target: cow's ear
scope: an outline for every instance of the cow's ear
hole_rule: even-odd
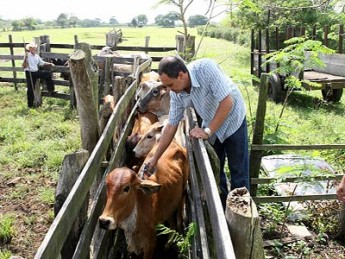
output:
[[[161,185],[153,181],[149,180],[142,180],[140,183],[139,188],[144,194],[149,195],[153,194],[154,193],[159,191],[161,187]]]

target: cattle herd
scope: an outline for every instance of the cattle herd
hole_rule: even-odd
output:
[[[126,142],[127,161],[126,165],[120,168],[116,168],[106,176],[107,200],[103,213],[99,218],[99,226],[104,229],[109,230],[120,228],[124,230],[128,253],[143,254],[144,259],[154,258],[156,247],[156,238],[155,225],[164,224],[171,228],[183,232],[183,213],[185,190],[189,173],[189,164],[184,139],[182,122],[173,141],[158,161],[153,174],[147,173],[146,166],[147,162],[153,155],[157,147],[162,131],[167,120],[170,102],[169,94],[160,81],[157,72],[150,72],[142,75],[138,90],[139,106],[132,131]],[[109,114],[115,106],[112,96],[106,96],[103,100]]]

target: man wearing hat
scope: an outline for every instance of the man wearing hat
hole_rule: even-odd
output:
[[[24,60],[22,66],[24,69],[26,78],[27,86],[27,97],[28,107],[34,107],[34,92],[35,84],[37,79],[43,79],[46,81],[48,92],[53,95],[54,91],[54,83],[52,79],[52,76],[50,71],[43,70],[39,70],[39,68],[45,65],[52,66],[56,66],[52,63],[43,61],[42,59],[36,52],[37,44],[32,42],[33,43],[26,44],[26,50],[29,51],[25,53]]]

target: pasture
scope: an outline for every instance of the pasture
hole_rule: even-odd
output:
[[[78,116],[75,110],[70,110],[68,102],[61,100],[47,98],[43,99],[43,106],[34,110],[26,108],[26,98],[25,85],[20,85],[18,92],[8,84],[0,84],[0,212],[4,215],[9,215],[13,218],[12,222],[13,232],[10,239],[5,241],[0,238],[0,258],[9,258],[9,254],[22,256],[26,258],[32,258],[41,242],[53,218],[53,206],[54,193],[59,171],[64,155],[75,151],[80,148],[80,131],[78,121]],[[291,94],[290,100],[281,117],[282,105],[268,102],[267,107],[264,142],[279,144],[330,144],[345,143],[345,125],[342,121],[345,113],[345,99],[337,104],[321,102],[321,93],[315,91]],[[247,117],[249,124],[250,140],[257,106],[257,88],[252,86],[252,78],[250,74],[250,46],[238,46],[224,40],[212,38],[203,38],[197,58],[208,57],[217,61],[224,70],[239,85],[247,105]],[[30,41],[33,36],[49,35],[52,43],[74,43],[74,35],[78,35],[79,42],[86,42],[90,44],[105,44],[105,34],[113,28],[75,28],[37,31],[11,32],[14,42]],[[182,28],[172,28],[166,29],[155,27],[145,27],[143,28],[122,28],[125,40],[122,44],[128,46],[144,46],[146,36],[150,36],[150,46],[175,46],[175,37]],[[313,151],[298,151],[300,154],[321,157],[339,172],[344,174],[345,158],[345,152],[329,150],[321,151]],[[329,218],[323,220],[325,226],[323,231],[332,235],[334,230],[334,222]],[[0,36],[0,42],[8,42],[7,33],[2,32]],[[196,35],[196,45],[200,39],[195,29],[190,29],[191,35]],[[338,207],[334,206],[331,210],[335,213]],[[279,123],[278,131],[274,130]]]

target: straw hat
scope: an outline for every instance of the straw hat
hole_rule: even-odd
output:
[[[31,42],[31,43],[26,44],[26,49],[29,50],[31,48],[35,48],[36,49],[37,48],[37,44],[35,42]]]

